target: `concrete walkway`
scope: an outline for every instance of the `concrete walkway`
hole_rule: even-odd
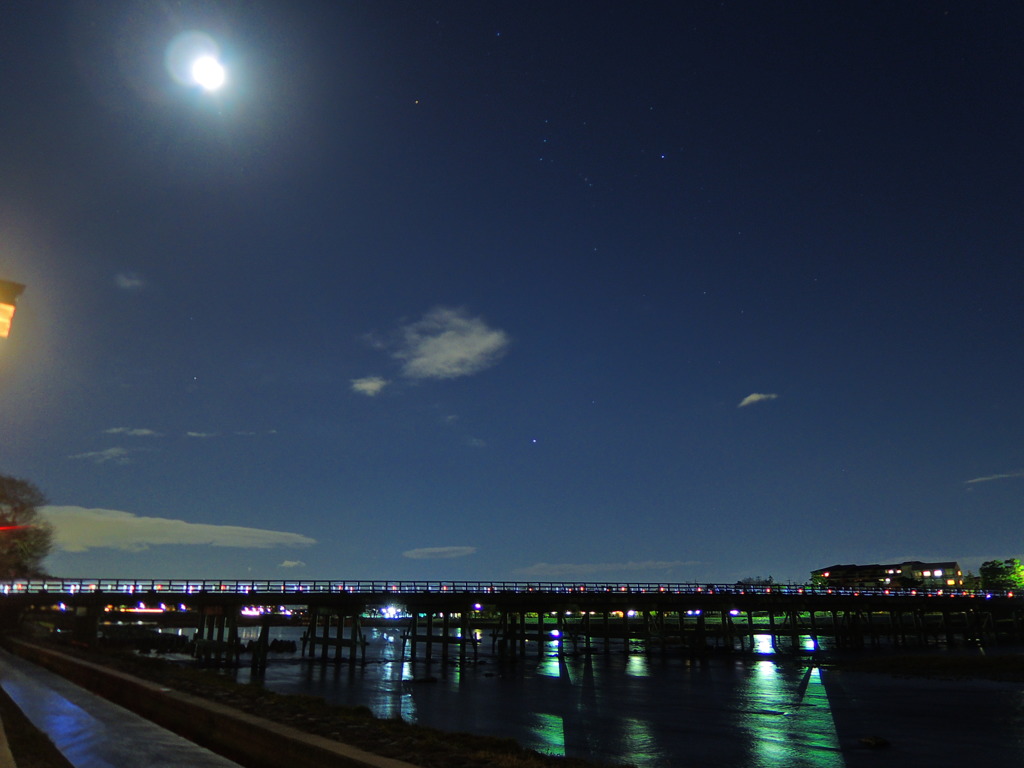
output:
[[[42,668],[0,649],[0,685],[31,722],[46,733],[71,764],[78,768],[126,768],[130,766],[145,766],[149,768],[240,768],[238,764],[205,749],[121,707],[95,695]]]

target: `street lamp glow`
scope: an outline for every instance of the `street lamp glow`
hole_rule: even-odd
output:
[[[16,302],[18,297],[23,291],[25,286],[18,283],[8,281],[0,280],[0,338],[6,338],[9,336],[14,315]]]

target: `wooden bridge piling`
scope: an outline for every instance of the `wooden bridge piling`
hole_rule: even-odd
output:
[[[308,606],[308,626],[303,639],[303,656],[324,662],[365,659],[362,615],[398,603],[407,613],[402,653],[411,641],[413,657],[450,664],[456,659],[451,643],[459,643],[458,661],[465,662],[479,626],[492,634],[492,648],[505,660],[516,660],[532,652],[529,643],[536,642],[536,653],[567,653],[566,637],[575,651],[593,652],[600,643],[605,653],[681,649],[694,656],[711,651],[757,651],[762,640],[770,640],[775,653],[798,652],[821,645],[848,650],[885,647],[912,648],[963,643],[988,645],[1024,641],[1024,601],[1010,594],[932,593],[903,592],[899,594],[842,592],[786,587],[755,589],[695,585],[653,589],[628,586],[506,584],[499,587],[477,585],[344,585],[339,584],[132,582],[66,580],[59,582],[0,582],[0,602],[8,615],[48,611],[47,619],[71,628],[76,642],[95,642],[101,621],[151,604],[188,604],[197,618],[194,654],[207,662],[237,661],[240,652],[239,617],[243,606]],[[270,627],[261,619],[258,640],[251,644],[254,668],[265,666]]]

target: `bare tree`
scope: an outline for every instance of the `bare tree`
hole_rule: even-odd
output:
[[[39,516],[38,507],[45,505],[47,501],[43,493],[31,482],[10,476],[0,474],[0,579],[27,578],[46,576],[41,563],[52,549],[53,527]]]

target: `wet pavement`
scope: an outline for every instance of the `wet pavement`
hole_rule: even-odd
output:
[[[211,752],[121,707],[91,693],[48,671],[4,651],[0,651],[0,685],[33,724],[45,733],[75,768],[124,768],[128,766],[146,766],[150,768],[240,768],[239,764]]]

